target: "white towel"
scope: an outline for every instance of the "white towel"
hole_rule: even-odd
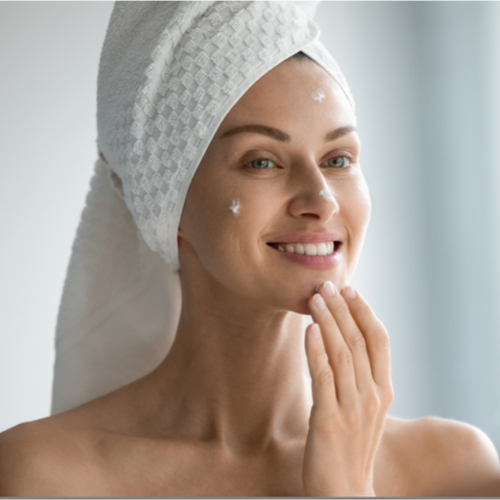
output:
[[[319,63],[336,79],[354,106],[347,84],[337,65],[318,40],[319,30],[306,14],[312,15],[316,2],[217,2],[198,2],[117,2],[112,13],[101,56],[98,84],[98,146],[100,155],[73,248],[58,317],[52,413],[56,413],[79,405],[128,383],[150,372],[164,359],[175,335],[181,304],[178,275],[177,231],[186,194],[197,167],[221,121],[246,90],[268,71],[300,50]]]

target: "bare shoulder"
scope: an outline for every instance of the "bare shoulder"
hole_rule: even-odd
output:
[[[427,417],[415,420],[389,418],[386,433],[387,443],[406,466],[405,476],[408,480],[408,496],[486,496],[499,485],[496,495],[500,494],[500,461],[494,445],[485,433],[473,425],[449,419],[434,417]]]
[[[65,427],[59,425],[59,420],[53,417],[21,424],[0,434],[0,496],[70,496],[74,487],[78,485],[78,479],[73,472],[81,469],[83,451],[76,437],[71,435]]]

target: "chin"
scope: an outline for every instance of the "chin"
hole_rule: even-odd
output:
[[[290,311],[305,315],[310,315],[310,312],[308,302],[312,295],[317,292],[320,285],[326,281],[330,281],[334,284],[338,291],[342,290],[342,288],[349,284],[351,277],[350,275],[345,275],[348,273],[342,273],[339,277],[339,273],[335,273],[335,275],[327,275],[313,281],[308,280],[308,283],[302,284],[297,292],[297,298],[293,299],[287,308]]]

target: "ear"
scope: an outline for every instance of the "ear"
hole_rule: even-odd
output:
[[[185,206],[184,206],[182,211],[181,216],[179,220],[177,234],[178,237],[183,237],[185,236],[183,230],[183,223],[184,215],[185,209],[184,211]]]
[[[179,224],[177,236],[179,239],[179,237],[183,238],[184,236],[183,230],[182,229],[180,225]]]

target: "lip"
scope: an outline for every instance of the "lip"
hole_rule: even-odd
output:
[[[322,231],[315,232],[299,232],[276,237],[266,243],[270,244],[289,243],[316,243],[334,241],[341,241],[341,237],[338,233]]]

